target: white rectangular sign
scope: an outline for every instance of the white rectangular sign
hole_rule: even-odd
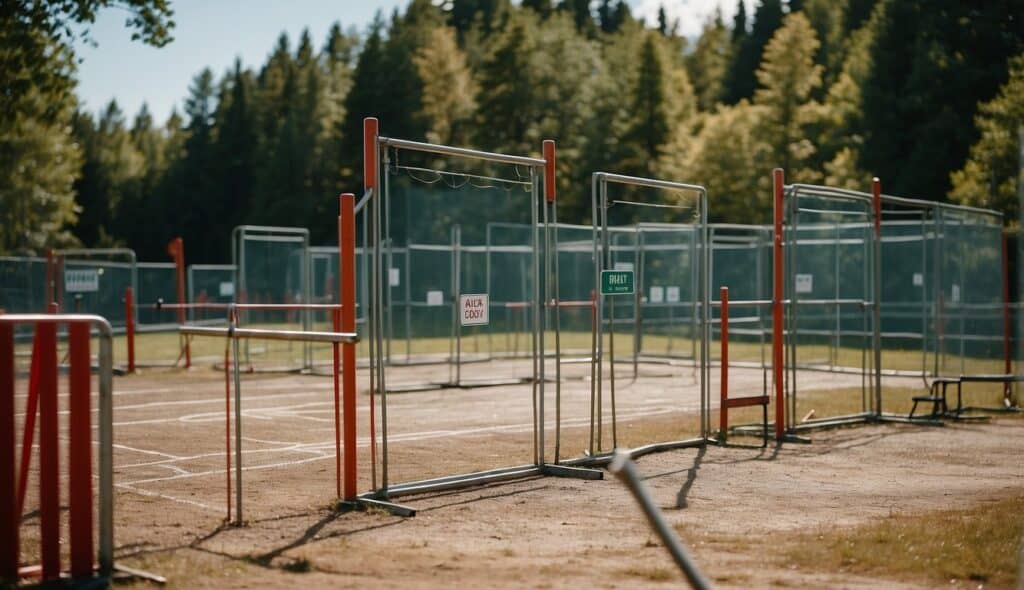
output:
[[[389,286],[396,287],[400,285],[400,269],[391,267],[393,268],[389,268]]]
[[[953,303],[960,303],[960,285],[953,284],[951,291],[951,298]]]
[[[99,291],[99,273],[97,269],[74,269],[70,270],[65,270],[65,292],[95,292]]]
[[[229,281],[225,282],[219,282],[219,296],[224,297],[234,297],[234,283]]]
[[[795,279],[795,289],[796,293],[811,293],[813,290],[813,274],[796,274]]]
[[[428,306],[439,306],[443,305],[443,298],[444,300],[443,292],[439,290],[432,290],[426,292],[426,302]]]
[[[486,294],[466,294],[460,296],[460,317],[461,325],[465,326],[480,325],[487,325],[489,322],[489,296]]]
[[[651,286],[650,289],[649,301],[652,303],[660,303],[664,302],[664,287],[660,286]]]
[[[678,303],[680,300],[680,288],[677,286],[669,286],[666,293],[667,301],[671,303]]]
[[[634,271],[634,264],[631,262],[616,262],[614,265],[614,270],[623,271]]]
[[[923,286],[923,274],[921,273],[914,273],[913,276],[913,285],[918,287]]]

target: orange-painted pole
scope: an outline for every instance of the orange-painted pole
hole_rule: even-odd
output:
[[[59,428],[58,376],[56,323],[37,324],[36,338],[40,340],[39,352],[40,356],[38,377],[39,389],[39,483],[40,551],[42,566],[42,578],[44,582],[59,579],[61,568],[60,531],[60,490],[59,457],[60,451]]]
[[[544,173],[544,190],[546,199],[548,203],[554,202],[556,198],[556,165],[557,161],[556,150],[556,145],[554,140],[543,140],[542,145],[543,159],[545,160]]]
[[[1008,246],[1007,238],[1005,233],[1002,237],[1002,286],[1003,308],[1003,330],[1004,374],[1009,375],[1013,373],[1012,362],[1012,355],[1011,332],[1012,328],[1010,302],[1010,292]],[[1009,407],[1012,391],[1012,385],[1007,381],[1004,385],[1004,403]]]
[[[0,481],[4,487],[0,491],[0,586],[6,583],[13,585],[18,579],[19,537],[20,517],[16,485],[15,386],[15,360],[14,330],[12,324],[0,324]]]
[[[92,575],[94,558],[93,545],[92,474],[90,395],[91,383],[90,332],[89,323],[76,322],[69,325],[69,433],[68,451],[69,455],[69,522],[72,578],[84,578]]]
[[[131,373],[135,371],[135,330],[134,313],[133,288],[130,286],[125,289],[124,299],[126,323],[127,364],[128,364],[127,370]]]
[[[185,298],[185,277],[184,246],[182,237],[176,237],[168,244],[167,249],[169,255],[173,258],[176,269],[176,295],[177,303],[182,304],[186,303]],[[185,368],[191,368],[190,340],[185,336],[183,342],[183,347],[185,359]],[[186,321],[185,307],[178,307],[177,312],[177,320],[179,325],[184,325]]]
[[[721,350],[720,377],[720,434],[724,437],[728,431],[728,366],[729,362],[728,349],[728,324],[729,320],[728,305],[728,289],[725,285],[720,288],[720,299],[721,303],[720,316]]]
[[[341,276],[340,292],[341,314],[341,331],[346,332],[356,332],[356,295],[355,264],[355,196],[351,193],[345,193],[340,198],[339,237]],[[344,430],[344,499],[349,500],[354,499],[357,493],[356,416],[356,344],[347,342],[343,347],[342,361]]]
[[[780,167],[773,170],[774,210],[774,243],[773,250],[774,272],[773,297],[773,371],[775,395],[775,438],[780,441],[784,438],[785,428],[785,397],[783,379],[783,300],[784,296],[783,269],[783,241],[784,172]]]
[[[336,497],[342,498],[342,472],[341,431],[342,427],[340,413],[340,354],[339,345],[336,341],[332,346],[332,372],[334,403],[334,415],[336,466]],[[341,318],[340,309],[333,309],[332,314],[332,324],[335,332],[341,332]]]
[[[379,197],[378,143],[379,129],[379,122],[377,118],[368,117],[364,119],[363,158],[364,191],[372,189],[375,206],[383,202]],[[376,393],[375,368],[371,367],[370,374],[370,383],[369,410],[371,466],[375,475],[377,462],[375,395]],[[343,286],[339,293],[339,302],[346,301],[345,297],[343,271],[343,257],[339,255],[339,280]],[[341,230],[339,226],[339,248],[341,248]],[[355,297],[353,290],[352,298],[353,302]],[[363,215],[369,214],[365,209]],[[374,345],[370,342],[371,350]],[[369,358],[373,359],[372,352]],[[354,304],[351,309],[355,310]]]
[[[55,301],[56,281],[56,269],[53,249],[47,251],[46,266],[46,282],[44,290],[44,310],[48,311],[51,303]]]

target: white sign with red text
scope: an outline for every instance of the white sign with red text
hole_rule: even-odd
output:
[[[489,324],[489,296],[486,294],[466,294],[460,296],[460,317],[462,326],[485,325]]]

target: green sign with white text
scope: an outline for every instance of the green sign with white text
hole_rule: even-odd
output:
[[[601,272],[601,295],[622,295],[634,293],[634,272],[631,270],[605,270]]]

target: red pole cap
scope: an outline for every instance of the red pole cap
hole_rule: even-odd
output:
[[[379,132],[379,123],[377,118],[373,117],[364,118],[363,130],[364,134],[363,140],[364,190],[372,188],[376,191],[378,180],[378,161],[377,140]]]
[[[554,202],[556,197],[556,145],[554,140],[544,140],[542,144],[542,154],[545,161],[544,182],[545,196],[548,202]]]

